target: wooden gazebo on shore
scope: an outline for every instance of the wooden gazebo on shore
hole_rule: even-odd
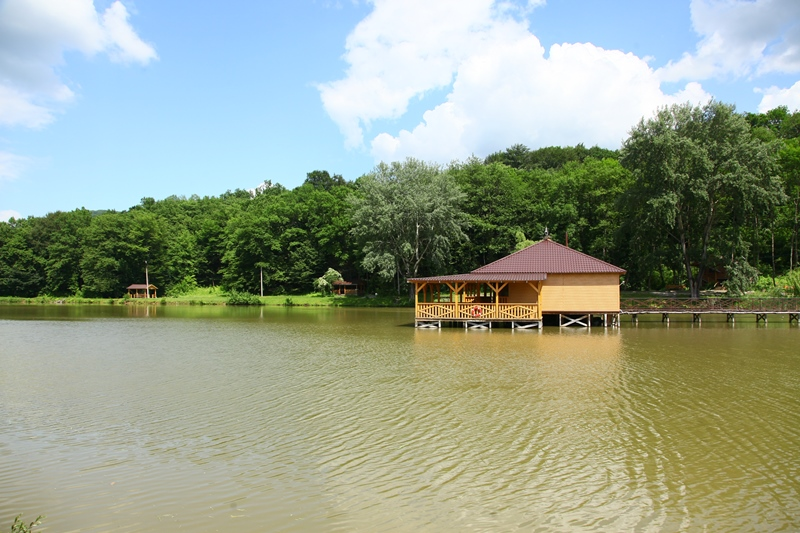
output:
[[[364,293],[364,284],[359,281],[355,281],[337,280],[332,283],[332,292],[338,296],[358,296]]]
[[[149,288],[151,298],[157,298],[157,287],[151,283],[149,286],[146,284],[131,284],[127,289],[129,297],[134,298],[147,298],[148,288]]]
[[[460,274],[408,279],[415,287],[415,326],[441,328],[442,322],[463,323],[464,327],[486,328],[497,322],[507,322],[516,328],[541,327],[544,315],[556,315],[560,326],[574,325],[591,326],[593,315],[601,317],[604,325],[617,324],[620,311],[620,277],[625,270],[547,239],[465,274]]]

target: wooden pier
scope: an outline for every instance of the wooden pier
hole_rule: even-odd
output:
[[[754,315],[757,323],[768,321],[768,315],[782,315],[788,317],[789,323],[800,324],[800,298],[750,298],[746,297],[734,298],[727,297],[723,298],[712,297],[692,299],[686,298],[667,297],[663,298],[625,298],[620,300],[621,315],[630,315],[633,322],[638,322],[639,315],[662,315],[662,322],[669,323],[671,314],[679,314],[692,315],[692,321],[701,323],[703,315],[726,315],[727,322],[735,322],[736,315]]]

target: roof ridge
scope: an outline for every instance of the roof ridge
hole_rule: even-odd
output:
[[[625,273],[623,269],[608,262],[546,238],[527,247],[473,270],[473,274],[483,274],[492,272],[527,273],[538,271],[549,273]]]
[[[552,243],[566,249],[571,251],[582,255],[594,261],[599,261],[617,269],[621,268],[614,265],[596,257],[590,255],[584,252],[571,248],[568,246],[553,241],[548,238],[547,240]],[[534,244],[528,247],[534,246],[539,243]]]
[[[550,241],[549,237],[539,241],[520,250],[515,251],[510,254],[489,263],[481,266],[470,272],[474,272],[477,270],[483,269],[488,267],[498,262],[503,261],[512,257],[528,249],[538,245],[545,241]]]

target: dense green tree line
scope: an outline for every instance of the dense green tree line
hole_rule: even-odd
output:
[[[686,284],[697,295],[706,270],[727,268],[733,290],[743,290],[755,284],[758,275],[774,278],[797,267],[800,217],[800,115],[781,107],[763,114],[739,114],[730,106],[713,102],[701,107],[672,106],[633,127],[620,152],[582,146],[532,149],[518,144],[481,160],[473,158],[442,167],[413,160],[378,165],[374,171],[351,182],[321,169],[309,173],[303,185],[290,190],[269,181],[255,191],[238,190],[213,197],[146,198],[126,212],[92,212],[82,209],[0,223],[0,296],[121,296],[127,284],[143,282],[146,261],[151,281],[168,294],[178,294],[200,285],[257,294],[262,271],[266,293],[306,293],[332,267],[346,279],[366,281],[371,292],[403,292],[405,277],[469,271],[542,238],[546,230],[555,240],[628,269],[625,282],[630,289],[656,289],[673,284]]]

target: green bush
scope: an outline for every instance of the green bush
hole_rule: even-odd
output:
[[[240,292],[234,290],[229,292],[228,298],[226,302],[228,306],[229,305],[261,305],[261,301],[258,296],[250,293]]]
[[[194,275],[187,275],[179,282],[174,284],[168,288],[166,296],[175,297],[183,295],[194,291],[198,289],[198,285]]]
[[[343,280],[342,276],[339,272],[332,268],[328,268],[324,275],[314,281],[314,288],[323,295],[329,295],[332,291],[334,282]]]
[[[800,268],[796,268],[788,273],[785,277],[786,282],[787,292],[791,295],[795,297],[800,297]]]

